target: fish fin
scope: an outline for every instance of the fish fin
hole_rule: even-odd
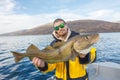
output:
[[[26,53],[36,52],[40,52],[39,48],[38,48],[33,44],[32,44],[27,48]]]
[[[52,46],[52,47],[57,48],[58,48],[65,44],[65,42],[63,41],[61,42],[55,42]]]
[[[48,46],[41,51],[44,51],[55,50],[52,46]]]
[[[16,63],[18,62],[23,58],[25,57],[20,53],[12,51],[11,52],[15,58],[14,59]]]
[[[39,48],[38,48],[33,44],[32,44],[27,48],[26,53],[29,54],[29,53],[38,54],[40,52]],[[33,58],[32,55],[31,57],[30,55],[29,58],[32,62]]]

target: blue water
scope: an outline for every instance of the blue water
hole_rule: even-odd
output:
[[[35,36],[4,36],[0,37],[0,80],[45,80],[53,75],[54,72],[52,72],[45,74],[41,74],[41,72],[37,69],[35,67],[32,63],[28,58],[25,58],[20,62],[16,64],[14,61],[14,57],[13,56],[10,52],[11,51],[25,52],[26,48],[31,44],[35,44],[37,46],[41,49],[45,48],[45,46],[49,45],[49,44],[53,39],[51,35],[37,35]],[[94,45],[93,46],[97,48],[97,58],[96,62],[107,62],[105,61],[114,62],[120,64],[120,33],[100,33],[100,39],[98,43]]]

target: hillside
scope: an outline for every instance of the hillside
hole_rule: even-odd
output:
[[[84,33],[84,32],[91,33],[99,33],[114,32],[120,32],[120,23],[116,23],[104,21],[98,20],[77,20],[73,21],[69,21],[67,22],[69,27],[71,28],[71,30]],[[7,35],[5,36],[14,35],[32,35],[47,34],[51,34],[53,30],[52,25],[52,23],[48,23],[50,24],[47,24],[40,26],[30,29],[19,31],[9,33],[3,34],[0,35]]]

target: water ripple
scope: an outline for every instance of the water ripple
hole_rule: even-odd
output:
[[[28,46],[31,46],[29,45],[33,44],[39,47],[39,49],[43,49],[46,45],[50,45],[49,44],[53,39],[52,40],[51,35],[46,35],[42,36],[38,35],[39,36],[14,36],[0,37],[0,80],[45,80],[50,77],[54,74],[54,71],[46,74],[42,74],[32,63],[28,58],[24,58],[23,60],[18,63],[15,63],[14,58],[10,51],[12,51],[25,52]],[[120,38],[118,36],[120,33],[103,33],[101,34],[100,35],[100,39],[98,43],[94,45],[97,49],[97,57],[96,62],[106,62],[106,61],[118,63],[120,64]]]

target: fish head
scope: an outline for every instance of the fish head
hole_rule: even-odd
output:
[[[74,44],[75,45],[73,45],[75,50],[82,50],[86,49],[90,47],[94,44],[99,40],[99,34],[86,34],[88,35],[84,35],[78,36]]]

